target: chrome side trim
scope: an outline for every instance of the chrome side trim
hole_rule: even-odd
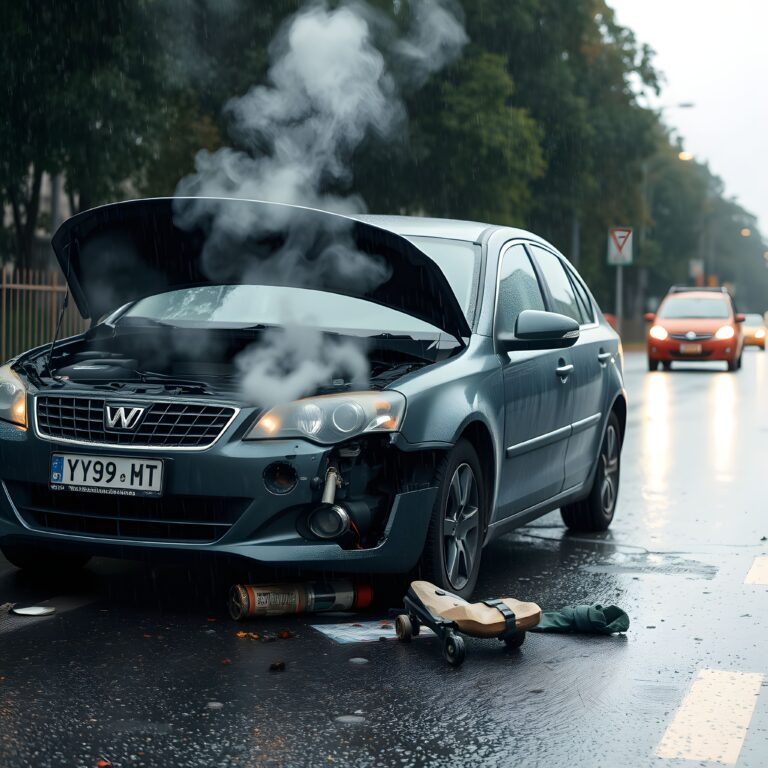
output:
[[[185,447],[152,446],[142,445],[123,445],[53,437],[40,431],[37,418],[38,400],[51,393],[41,393],[34,396],[33,423],[35,436],[41,439],[58,444],[68,444],[94,448],[106,448],[112,450],[175,452],[199,452],[207,450],[214,446],[229,429],[240,413],[242,409],[229,403],[214,402],[196,399],[182,399],[184,403],[216,406],[233,409],[233,415],[221,430],[218,436],[211,442],[203,446]],[[135,402],[152,404],[162,402],[178,403],[180,399],[159,397],[157,398],[136,398]],[[85,394],[79,395],[73,394],[72,397],[78,397],[94,399],[92,395]],[[96,399],[103,399],[105,403],[109,402],[108,398],[97,395]],[[131,397],[131,403],[135,400]]]
[[[582,432],[599,423],[602,417],[602,412],[600,412],[561,428],[544,434],[523,442],[510,446],[506,450],[506,457],[509,458],[522,455],[553,444],[574,434]]]
[[[572,434],[576,434],[580,432],[585,431],[594,426],[598,425],[602,416],[602,411],[591,416],[573,423],[572,426]]]
[[[572,424],[547,433],[506,448],[506,457],[510,458],[524,454],[555,443],[570,436],[572,431]]]

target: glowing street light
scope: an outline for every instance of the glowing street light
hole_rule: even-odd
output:
[[[680,161],[687,162],[694,160],[694,153],[687,151],[681,151],[677,154]]]
[[[746,238],[750,237],[752,233],[750,229],[746,227],[745,227],[740,230],[740,234],[741,236]]]

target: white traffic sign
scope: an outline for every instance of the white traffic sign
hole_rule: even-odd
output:
[[[633,229],[630,227],[614,227],[609,229],[608,236],[608,241],[607,260],[609,265],[620,266],[631,265],[633,260],[632,248],[633,240]]]

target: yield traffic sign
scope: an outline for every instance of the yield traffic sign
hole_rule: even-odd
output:
[[[630,227],[614,227],[609,229],[608,236],[608,243],[607,260],[609,265],[623,266],[632,264],[633,256],[632,252],[633,236],[633,229]]]

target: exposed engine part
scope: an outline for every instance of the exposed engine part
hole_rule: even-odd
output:
[[[337,468],[333,465],[330,465],[326,473],[326,478],[322,498],[322,504],[333,504],[335,499],[336,490],[342,486],[342,478]]]

